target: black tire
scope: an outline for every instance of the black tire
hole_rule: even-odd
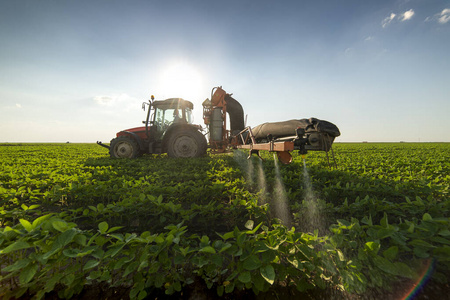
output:
[[[167,154],[171,157],[177,158],[180,157],[185,158],[198,157],[202,156],[206,154],[207,144],[206,138],[198,131],[194,130],[187,130],[186,129],[173,132],[169,138],[167,146]]]
[[[139,147],[137,143],[133,138],[126,136],[120,136],[111,140],[109,152],[111,158],[135,158],[140,156],[140,151]]]

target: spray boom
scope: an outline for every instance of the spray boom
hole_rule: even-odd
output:
[[[260,158],[259,151],[262,150],[272,152],[276,152],[279,160],[284,164],[288,164],[292,162],[292,156],[290,152],[296,150],[303,158],[310,151],[324,151],[327,155],[327,159],[329,163],[328,153],[331,149],[334,158],[334,154],[331,147],[334,140],[340,133],[337,127],[333,123],[312,118],[311,119],[293,120],[284,122],[272,123],[265,123],[254,128],[247,127],[239,133],[241,143],[235,148],[249,149],[250,153],[249,158],[253,154],[257,154]]]

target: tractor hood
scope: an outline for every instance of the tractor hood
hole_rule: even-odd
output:
[[[118,137],[120,133],[127,132],[132,132],[136,133],[144,131],[144,133],[146,129],[145,126],[140,126],[142,127],[138,127],[127,129],[126,129],[117,133],[117,135]]]
[[[142,139],[146,139],[147,138],[146,131],[146,127],[144,126],[140,126],[142,127],[137,127],[124,130],[121,131],[116,134],[117,137],[122,136],[129,135],[133,135],[137,136]]]

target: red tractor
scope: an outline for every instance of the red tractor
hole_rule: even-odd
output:
[[[206,138],[201,132],[201,126],[192,124],[192,114],[193,104],[189,101],[178,98],[172,98],[158,101],[152,96],[148,103],[145,102],[141,105],[144,110],[148,106],[147,116],[143,126],[129,129],[121,131],[116,134],[116,138],[112,139],[109,146],[105,145],[100,142],[98,144],[109,149],[109,153],[112,158],[134,158],[146,153],[153,154],[167,153],[171,157],[198,157],[206,154],[207,144]]]

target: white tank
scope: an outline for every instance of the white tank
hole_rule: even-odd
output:
[[[214,108],[212,112],[210,127],[210,130],[211,140],[216,141],[220,141],[222,140],[223,122],[222,112],[221,108]]]

